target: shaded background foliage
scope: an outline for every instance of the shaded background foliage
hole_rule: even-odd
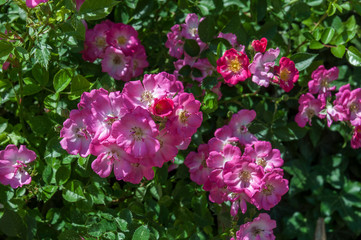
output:
[[[3,150],[7,144],[25,144],[39,155],[32,169],[33,180],[31,184],[15,190],[7,186],[0,186],[0,237],[6,239],[144,239],[227,239],[245,219],[231,219],[228,205],[219,206],[208,201],[207,193],[189,179],[189,172],[182,162],[187,154],[212,137],[215,129],[226,124],[231,114],[243,108],[257,110],[256,122],[249,129],[261,140],[271,141],[273,147],[281,150],[285,163],[286,178],[290,180],[290,191],[269,213],[277,222],[276,239],[313,239],[318,218],[324,219],[328,239],[357,239],[361,234],[361,155],[350,147],[351,129],[343,123],[335,123],[329,129],[324,121],[314,119],[312,127],[299,128],[294,120],[298,107],[298,97],[307,87],[312,71],[322,64],[329,68],[337,65],[340,71],[339,79],[335,83],[338,87],[349,82],[354,89],[361,84],[361,44],[360,40],[361,6],[359,1],[328,1],[316,0],[300,1],[262,0],[240,1],[233,0],[169,1],[126,0],[121,3],[113,0],[86,0],[89,4],[76,11],[71,0],[52,1],[33,10],[26,9],[23,1],[0,0],[0,33],[9,30],[22,38],[14,42],[0,41],[0,56],[3,63],[12,52],[15,58],[10,69],[0,73],[0,145]],[[121,90],[124,83],[113,79],[101,71],[101,65],[83,61],[80,52],[83,48],[85,28],[80,19],[85,19],[90,29],[105,18],[131,25],[138,31],[140,40],[145,47],[150,64],[145,73],[174,72],[173,60],[164,44],[171,27],[177,23],[182,23],[189,12],[205,17],[210,24],[204,27],[204,33],[231,32],[237,34],[238,42],[248,47],[253,39],[268,38],[270,47],[280,47],[280,56],[291,57],[300,71],[300,78],[294,89],[286,94],[277,87],[261,88],[248,80],[234,87],[222,86],[223,99],[217,103],[200,96],[203,89],[210,89],[209,83],[190,89],[203,102],[204,120],[188,150],[180,152],[174,161],[179,167],[168,173],[167,164],[156,172],[154,180],[137,185],[116,181],[114,177],[102,179],[92,171],[90,165],[94,157],[83,158],[69,155],[59,145],[59,131],[70,110],[74,109],[82,92],[102,87],[111,91]],[[211,52],[208,56],[211,62],[216,60],[227,47],[221,42],[212,39],[209,43]],[[250,205],[245,220],[252,218],[256,211]],[[183,77],[184,83],[191,82],[188,71]],[[0,38],[8,37],[1,33]]]

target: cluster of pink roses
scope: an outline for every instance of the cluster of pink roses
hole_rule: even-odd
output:
[[[111,92],[101,89],[83,93],[77,110],[71,110],[69,119],[65,121],[60,134],[62,138],[61,145],[69,154],[80,154],[83,158],[91,154],[98,157],[91,164],[93,170],[101,177],[108,177],[114,167],[114,174],[117,180],[122,180],[137,184],[141,181],[144,175],[149,181],[154,175],[153,166],[161,167],[163,163],[172,160],[177,154],[179,149],[187,148],[193,135],[201,124],[203,119],[202,114],[199,110],[200,104],[191,93],[185,93],[181,82],[176,80],[174,75],[163,72],[162,73],[145,75],[143,81],[132,81],[125,84],[122,92]]]
[[[248,131],[248,126],[256,116],[256,112],[252,110],[246,110],[244,109],[233,115],[228,125],[223,126],[215,131],[215,137],[209,140],[208,144],[201,144],[198,148],[198,153],[192,152],[187,156],[184,163],[189,169],[191,180],[200,185],[204,184],[203,189],[210,192],[209,199],[213,202],[220,204],[228,200],[232,202],[231,215],[235,216],[240,208],[244,214],[247,209],[247,202],[253,204],[259,209],[269,210],[276,205],[277,205],[281,198],[288,190],[288,181],[283,178],[283,171],[280,167],[284,164],[278,149],[272,149],[271,143],[264,141],[258,141],[255,136]]]
[[[343,85],[339,88],[332,105],[332,91],[336,90],[336,86],[331,86],[331,82],[338,79],[339,70],[336,66],[328,70],[321,64],[312,74],[311,77],[312,79],[308,82],[309,92],[302,95],[299,99],[299,111],[294,119],[300,127],[304,127],[308,121],[311,126],[312,117],[316,116],[322,119],[326,117],[329,128],[334,121],[342,121],[346,122],[353,127],[353,135],[351,141],[351,148],[361,148],[361,87],[351,91],[350,84]],[[313,94],[318,94],[316,99]]]
[[[84,60],[92,62],[99,58],[101,59],[102,71],[107,73],[112,77],[117,80],[129,81],[131,78],[139,76],[143,73],[144,68],[148,67],[148,64],[145,49],[138,39],[138,33],[132,26],[121,23],[114,23],[109,20],[106,20],[98,24],[92,29],[87,29],[85,36],[84,49],[82,52],[82,56]]]
[[[234,85],[241,81],[243,81],[252,76],[252,81],[260,86],[268,87],[271,81],[272,82],[279,85],[283,90],[287,92],[291,91],[299,77],[299,73],[295,66],[294,62],[288,58],[282,57],[279,62],[279,66],[275,66],[275,62],[280,52],[279,48],[269,50],[265,52],[267,44],[267,38],[263,38],[260,40],[255,40],[251,43],[256,53],[251,64],[244,49],[238,50],[234,49],[234,48],[227,50],[221,58],[217,60],[217,70],[222,76],[227,84]]]
[[[37,156],[34,151],[28,150],[25,145],[21,145],[19,149],[14,145],[10,144],[5,149],[0,151],[0,183],[5,185],[9,185],[13,188],[23,187],[22,186],[31,182],[31,177],[25,169],[27,168],[27,164],[35,160]]]
[[[207,58],[200,58],[200,56],[190,57],[184,50],[185,39],[191,39],[197,42],[201,52],[209,48],[209,46],[201,40],[198,34],[198,27],[203,18],[199,19],[197,15],[193,13],[187,15],[186,19],[184,24],[179,25],[179,24],[174,25],[171,30],[167,35],[168,39],[165,45],[169,50],[169,54],[173,57],[179,59],[174,63],[175,69],[174,75],[178,76],[179,72],[183,67],[187,65],[194,69],[198,69],[201,74],[199,76],[195,76],[195,74],[191,74],[191,78],[196,81],[201,82],[206,77],[211,75],[216,70],[211,64]],[[245,47],[238,44],[236,35],[231,33],[223,34],[225,33],[220,33],[217,38],[223,38],[229,41],[233,48],[242,49]],[[219,89],[220,83],[218,87]]]

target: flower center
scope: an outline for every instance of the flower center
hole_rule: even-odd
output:
[[[192,37],[196,37],[194,36],[198,33],[198,29],[196,28],[191,28],[190,27],[189,32],[192,36]]]
[[[148,102],[148,103],[152,101],[153,99],[153,98],[152,94],[148,91],[144,91],[141,96],[141,102]]]
[[[357,112],[359,108],[359,107],[356,103],[352,103],[349,108],[351,112]]]
[[[130,129],[132,130],[130,131],[133,136],[133,138],[137,141],[138,141],[142,140],[143,134],[144,136],[142,129],[138,127],[134,127]]]
[[[18,171],[22,172],[25,167],[27,167],[27,165],[23,162],[18,160],[15,162],[17,163],[12,166],[15,168],[14,174],[15,173]]]
[[[315,111],[312,109],[308,108],[306,111],[306,114],[309,119],[310,119],[315,115]]]
[[[180,112],[179,117],[181,123],[185,124],[187,121],[190,115],[188,111],[184,110]]]
[[[239,59],[231,59],[233,60],[229,60],[228,63],[228,69],[232,71],[233,73],[237,73],[242,69],[242,65],[241,64],[238,60]]]
[[[105,120],[105,121],[108,125],[112,125],[118,118],[118,117],[112,115],[108,115]]]
[[[122,60],[120,56],[116,55],[115,57],[114,55],[113,62],[115,65],[118,65],[122,63]]]
[[[290,71],[286,68],[283,68],[280,73],[280,79],[284,81],[288,81],[290,73],[292,72]]]
[[[243,183],[244,182],[249,182],[251,177],[251,173],[248,171],[241,171],[239,175],[239,176]]]
[[[239,127],[241,133],[247,133],[248,131],[248,130],[247,126],[243,125],[241,125],[240,128]]]
[[[83,138],[87,139],[88,138],[87,131],[85,128],[78,128],[76,133],[79,138]]]
[[[96,37],[95,45],[99,48],[104,48],[106,46],[106,42],[104,37]]]
[[[253,228],[251,232],[252,232],[253,236],[256,236],[262,233],[264,230],[257,228]]]
[[[119,45],[124,45],[126,42],[126,38],[123,36],[119,36],[117,39]]]
[[[328,83],[327,79],[322,79],[320,84],[322,88],[323,87],[327,88],[329,85],[329,81]]]
[[[256,163],[264,168],[266,167],[267,163],[267,161],[263,158],[257,158],[256,161]]]
[[[275,189],[273,185],[267,184],[266,185],[266,189],[263,189],[262,191],[265,195],[269,196],[270,194],[271,196],[274,190]]]

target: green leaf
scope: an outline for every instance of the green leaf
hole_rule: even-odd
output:
[[[132,240],[148,240],[150,237],[150,232],[147,226],[143,225],[143,226],[138,227],[135,231],[133,235]]]
[[[9,55],[13,49],[13,45],[10,43],[9,42],[0,40],[0,57],[3,57]]]
[[[310,40],[314,40],[315,39],[313,35],[309,32],[304,32],[303,34],[306,39]]]
[[[58,185],[62,185],[66,183],[70,177],[71,172],[70,165],[62,165],[57,171],[55,177],[56,175],[56,181]]]
[[[207,76],[209,77],[204,78],[202,82],[202,89],[210,90],[218,84],[218,79],[215,77]]]
[[[331,52],[334,56],[338,58],[342,58],[345,52],[345,48],[346,49],[344,45],[339,45],[339,46],[331,48]]]
[[[199,52],[200,52],[200,48],[197,42],[196,41],[196,40],[191,39],[187,39],[185,40],[184,49],[185,51],[189,56],[194,57],[198,56]]]
[[[67,69],[62,69],[56,73],[54,77],[53,83],[54,89],[57,91],[55,92],[60,92],[64,90],[70,83],[72,79],[72,74],[71,70]]]
[[[335,33],[335,29],[330,27],[328,28],[326,28],[321,37],[321,41],[325,44],[328,44],[332,39]]]
[[[346,22],[345,21],[344,25],[348,31],[353,31],[359,26],[356,24],[356,20],[354,15],[352,15],[352,16],[348,18]]]
[[[347,59],[351,65],[359,67],[361,66],[361,54],[358,49],[357,50],[354,46],[350,46],[347,50],[348,50],[346,54]]]
[[[63,189],[62,195],[65,200],[69,202],[76,202],[85,198],[83,191],[83,183],[78,180],[72,180],[65,185],[65,189]]]
[[[312,49],[320,49],[324,47],[325,46],[321,43],[317,41],[311,41],[309,46],[311,50]]]
[[[45,69],[39,64],[35,64],[32,69],[32,74],[35,80],[42,86],[46,86],[49,80],[49,72]]]
[[[80,75],[77,75],[73,77],[71,81],[71,90],[72,98],[75,99],[79,97],[82,93],[88,90],[90,86],[90,82],[84,77]]]
[[[267,10],[267,1],[265,0],[251,0],[251,11],[252,19],[255,21],[259,22],[265,17]]]
[[[39,115],[41,116],[33,116],[28,118],[30,119],[27,119],[27,122],[30,126],[32,130],[35,134],[44,135],[47,133],[49,133],[49,129],[50,129],[53,127],[51,122],[47,116]]]
[[[50,60],[50,49],[52,49],[49,45],[42,43],[41,43],[35,48],[34,49],[34,55],[36,63],[40,63],[46,70],[48,69],[48,65]]]
[[[179,71],[179,75],[180,73],[183,77],[187,77],[190,76],[191,71],[191,67],[188,65],[183,66]]]
[[[218,108],[218,95],[216,93],[212,92],[208,92],[204,97],[202,107],[202,111],[204,111],[206,113],[211,113],[217,110]]]
[[[330,2],[327,10],[327,15],[330,16],[334,15],[336,11],[336,7],[333,2]]]
[[[202,72],[197,68],[192,68],[192,76],[196,78],[199,78],[203,76]]]
[[[41,91],[42,89],[42,87],[37,84],[28,84],[30,85],[25,85],[23,88],[23,96],[29,96],[37,93]]]
[[[45,202],[46,202],[55,194],[58,189],[58,187],[53,185],[47,185],[42,188],[40,188],[41,196],[42,200]]]
[[[25,239],[25,232],[26,228],[24,223],[22,219],[18,214],[12,211],[6,210],[4,214],[0,220],[0,231],[5,234],[9,237],[16,237],[21,239]]]
[[[102,1],[96,0],[86,0],[82,5],[80,8],[79,13],[85,20],[96,20],[104,18],[111,12],[113,7],[119,3],[118,1],[112,0],[100,0]]]
[[[215,21],[213,17],[214,16],[207,16],[204,20],[199,23],[198,32],[200,39],[204,42],[209,42],[214,39],[215,36],[217,32],[216,30]]]
[[[293,61],[294,61],[296,68],[300,71],[304,70],[311,65],[313,61],[318,55],[319,54],[301,53],[297,53],[293,55],[292,55],[290,59]]]

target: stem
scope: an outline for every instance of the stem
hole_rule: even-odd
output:
[[[19,108],[19,113],[20,123],[22,126],[22,131],[24,135],[27,135],[26,128],[25,124],[24,123],[23,104],[23,83],[21,70],[21,66],[20,66],[18,74],[19,80],[20,89],[19,90],[20,94],[20,98],[17,100],[19,100],[18,104]]]

